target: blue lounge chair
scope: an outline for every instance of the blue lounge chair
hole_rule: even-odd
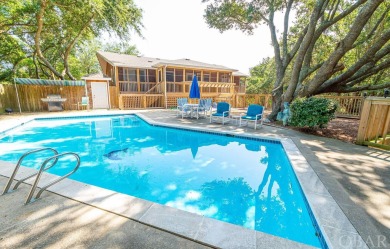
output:
[[[246,115],[240,117],[240,121],[239,126],[242,126],[243,122],[247,121],[246,122],[246,124],[247,126],[249,122],[254,122],[254,129],[256,129],[258,121],[259,123],[260,121],[260,127],[262,126],[263,122],[263,115],[264,107],[260,105],[254,104],[250,104],[252,105],[249,105]]]
[[[222,121],[222,124],[226,123],[230,121],[229,114],[230,116],[230,104],[226,102],[219,102],[217,105],[217,109],[215,113],[211,113],[210,118],[210,123],[217,120],[220,121]]]

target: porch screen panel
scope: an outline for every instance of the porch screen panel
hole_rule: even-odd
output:
[[[201,71],[195,71],[195,73],[197,77],[198,81],[202,81],[201,76]],[[192,80],[192,79],[191,78],[191,80]]]
[[[210,72],[204,71],[203,74],[203,81],[206,82],[210,82]]]
[[[156,70],[152,69],[148,69],[147,72],[148,70],[148,82],[154,82],[155,84],[156,80]]]
[[[184,76],[183,78],[184,70],[182,69],[175,69],[175,82],[183,82]]]
[[[193,70],[186,70],[186,81],[192,81],[193,76],[194,72]]]
[[[228,73],[220,73],[219,76],[219,82],[226,82],[226,83],[230,82],[230,78]]]
[[[140,82],[147,82],[147,70],[145,69],[141,69],[139,70],[140,78]]]
[[[169,82],[174,82],[174,69],[172,68],[167,68],[166,71],[166,81]]]
[[[217,73],[216,72],[212,72],[210,75],[210,82],[217,82]]]

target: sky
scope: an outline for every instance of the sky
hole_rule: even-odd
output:
[[[206,23],[203,16],[207,3],[202,3],[201,0],[134,0],[137,6],[143,10],[143,20],[144,28],[142,31],[143,39],[134,34],[129,44],[134,44],[140,52],[141,56],[168,59],[180,59],[185,58],[206,63],[222,65],[231,68],[236,69],[243,73],[249,75],[249,68],[256,66],[262,59],[273,55],[273,50],[268,29],[265,25],[257,28],[252,35],[248,35],[238,30],[230,30],[221,34],[218,30],[209,28]]]

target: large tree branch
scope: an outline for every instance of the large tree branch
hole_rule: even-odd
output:
[[[334,7],[331,8],[329,16],[331,16],[331,18],[324,21],[320,24],[314,35],[314,36],[305,56],[305,59],[303,64],[303,68],[310,68],[311,60],[312,62],[312,57],[315,46],[316,43],[326,29],[327,29],[351,13],[361,5],[367,1],[368,0],[360,0],[342,12],[336,17],[334,17],[335,14],[338,6]],[[306,76],[301,77],[306,79]],[[340,4],[338,0],[337,5]]]
[[[346,85],[350,87],[355,85],[372,76],[376,74],[389,68],[390,68],[390,59],[388,59],[377,65],[368,65],[360,70],[353,76],[341,84],[339,85]]]
[[[283,43],[283,57],[286,58],[287,58],[288,54],[288,48],[287,39],[289,27],[289,19],[290,13],[294,0],[288,0],[286,7],[286,9],[284,17],[284,24],[283,37],[282,41]]]
[[[382,22],[387,16],[390,10],[390,4],[383,13],[381,17],[379,18],[374,26],[371,30],[370,33],[359,42],[356,42],[353,47],[354,48],[362,44],[367,42],[367,41],[373,37],[379,26]]]
[[[74,76],[72,75],[70,71],[68,62],[68,58],[70,54],[72,49],[73,49],[74,45],[84,31],[84,30],[88,28],[88,27],[91,23],[94,17],[94,14],[92,14],[92,15],[84,24],[77,34],[71,41],[67,46],[64,53],[64,62],[65,72],[71,80],[75,80]]]
[[[305,36],[301,44],[295,59],[288,87],[285,94],[284,101],[291,102],[294,97],[294,93],[296,89],[299,82],[299,78],[302,67],[306,53],[311,44],[312,39],[314,34],[316,30],[317,23],[320,18],[324,8],[327,3],[327,0],[318,0],[310,18],[309,22],[308,31]]]
[[[323,83],[321,87],[327,88],[334,84],[338,84],[344,81],[348,78],[355,74],[358,70],[368,64],[374,64],[390,53],[390,44],[385,47],[381,49],[390,39],[390,28],[378,39],[374,42],[372,46],[368,49],[362,57],[355,62],[355,64],[348,68],[348,70],[340,75],[333,78]]]
[[[354,43],[359,36],[362,30],[370,18],[377,8],[384,0],[369,0],[365,5],[360,11],[356,17],[355,20],[351,26],[350,30],[344,38],[343,40],[338,43],[333,53],[329,57],[328,59],[321,67],[317,72],[313,79],[308,82],[303,93],[305,95],[312,95],[325,81],[329,79],[332,75],[333,70],[342,57],[349,51],[352,49]]]
[[[336,15],[338,8],[340,4],[340,0],[336,0],[338,1],[335,1],[335,5],[332,5],[330,9],[330,14],[327,16],[329,17],[328,20],[329,21],[335,18],[333,17]]]
[[[341,84],[332,85],[326,88],[322,86],[318,88],[315,94],[330,92],[341,92],[345,89],[352,89],[352,87],[363,82],[367,79],[382,72],[386,72],[384,71],[390,68],[390,59],[389,59],[376,66],[375,65],[367,66],[359,70],[353,77],[349,78],[344,82]]]
[[[355,92],[367,90],[376,90],[383,89],[389,87],[390,87],[390,82],[388,82],[383,84],[377,85],[367,85],[355,87],[347,87],[342,89],[342,92],[348,93],[349,92]]]
[[[35,43],[35,49],[38,57],[49,69],[55,76],[63,80],[64,79],[62,75],[56,70],[44,56],[41,50],[40,43],[41,33],[43,29],[43,18],[45,10],[47,7],[47,2],[46,0],[42,0],[40,4],[40,9],[36,15],[37,25],[37,31],[36,31],[34,39]]]

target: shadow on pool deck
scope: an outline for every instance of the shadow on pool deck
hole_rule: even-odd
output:
[[[390,153],[388,152],[346,143],[337,140],[314,136],[287,129],[268,126],[255,130],[250,128],[233,125],[210,124],[208,119],[186,119],[177,118],[174,111],[167,110],[142,111],[143,115],[159,122],[192,126],[199,126],[227,131],[232,130],[258,134],[271,137],[290,137],[300,150],[343,211],[370,248],[390,248]],[[204,248],[204,246],[194,242],[105,211],[50,193],[44,193],[51,198],[44,198],[30,205],[23,206],[23,200],[26,195],[21,188],[16,192],[0,197],[0,248],[15,248],[36,247],[51,248],[80,247],[107,248],[113,246],[120,248]],[[0,120],[1,124],[12,124],[19,116],[12,116],[8,118],[3,116]],[[0,190],[6,182],[6,177],[0,177]]]

